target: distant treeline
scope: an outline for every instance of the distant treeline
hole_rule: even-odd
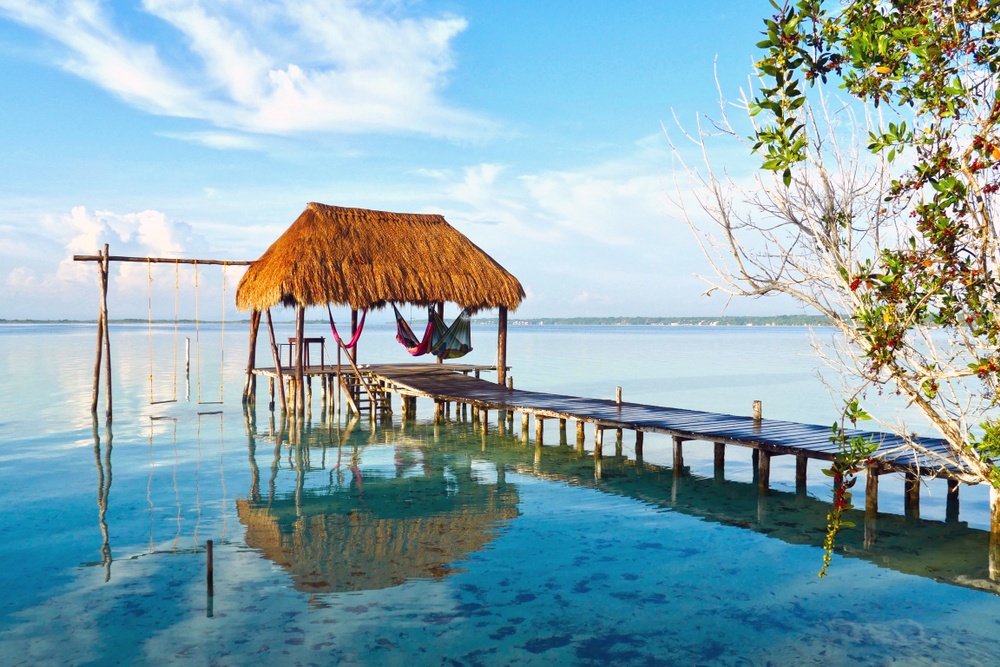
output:
[[[830,323],[824,316],[798,315],[776,315],[770,316],[671,317],[580,317],[558,318],[511,318],[507,321],[512,325],[558,325],[603,326],[825,326]],[[42,319],[0,319],[0,324],[37,324],[96,323],[96,320]],[[149,320],[137,318],[112,319],[110,323],[129,324],[146,324]],[[478,324],[496,324],[498,320],[494,318],[477,318],[473,321]],[[226,324],[249,324],[249,319],[228,320]],[[154,319],[153,322],[158,324],[173,323],[174,320]],[[194,324],[194,319],[180,319],[177,323]],[[200,320],[202,324],[219,323],[215,320]],[[326,323],[322,320],[309,321],[315,323]]]

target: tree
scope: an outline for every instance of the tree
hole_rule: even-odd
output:
[[[826,315],[843,334],[842,368],[854,382],[845,417],[858,416],[856,399],[869,390],[897,392],[920,411],[947,442],[961,481],[991,484],[992,532],[1000,536],[1000,422],[997,417],[1000,370],[1000,283],[997,279],[1000,237],[995,217],[1000,187],[1000,43],[1000,0],[849,0],[841,4],[812,0],[772,2],[776,13],[767,21],[756,70],[761,83],[757,97],[743,102],[753,130],[748,143],[762,163],[755,188],[734,202],[732,184],[709,168],[701,178],[703,208],[717,225],[704,244],[716,266],[715,286],[735,295],[788,294]],[[831,114],[831,93],[838,89],[848,102]],[[713,127],[736,137],[738,133],[725,116]],[[693,138],[702,146],[711,133],[699,131]],[[885,424],[907,438],[905,425]],[[857,463],[865,454],[844,452]]]

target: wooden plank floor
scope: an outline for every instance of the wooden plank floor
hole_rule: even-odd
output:
[[[597,428],[619,429],[668,434],[680,440],[699,440],[744,446],[775,454],[790,454],[831,461],[839,448],[830,440],[831,427],[770,419],[755,420],[750,417],[608,400],[512,389],[453,370],[450,365],[407,364],[403,365],[373,365],[366,367],[398,394],[473,405],[481,409],[515,411],[541,418],[570,419],[594,424]],[[929,471],[941,469],[942,461],[925,454],[917,454],[898,436],[882,432],[851,429],[847,434],[874,438],[879,444],[878,458],[886,471],[904,471],[923,468]],[[948,460],[946,443],[943,439],[921,438],[920,443],[944,460]],[[945,470],[957,468],[945,463]]]

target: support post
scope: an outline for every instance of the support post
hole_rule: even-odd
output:
[[[604,429],[599,424],[595,424],[595,435],[594,456],[595,460],[601,460],[603,457],[603,437]]]
[[[761,450],[758,463],[758,493],[762,495],[767,495],[769,491],[770,463],[773,453]]]
[[[536,414],[534,419],[535,425],[535,438],[536,446],[541,444],[543,442],[544,422],[543,418]]]
[[[905,476],[904,485],[904,514],[907,519],[920,519],[920,509],[919,505],[920,497],[920,477],[915,473],[911,472],[907,472]]]
[[[102,290],[101,310],[104,323],[104,353],[106,392],[106,420],[109,424],[112,420],[113,407],[112,392],[112,370],[110,336],[110,329],[108,313],[107,296],[109,280],[110,262],[109,245],[105,243],[103,258],[101,262],[102,268],[101,274]]]
[[[714,442],[714,476],[716,480],[720,480],[724,479],[725,463],[725,443],[721,442]]]
[[[506,306],[500,306],[498,311],[497,366],[497,371],[498,383],[502,386],[506,383],[507,329],[507,317],[508,311]]]
[[[295,371],[296,387],[296,407],[298,416],[304,416],[305,410],[305,401],[304,364],[304,333],[305,307],[300,304],[297,309],[296,322],[296,367]]]
[[[357,331],[358,323],[358,310],[352,308],[351,315],[351,338],[353,339]],[[358,363],[358,357],[357,353],[358,349],[357,341],[355,345],[348,353],[356,364]]]
[[[866,471],[865,502],[865,507],[866,513],[877,514],[878,510],[879,473],[876,467],[868,467]]]
[[[1000,493],[997,488],[991,485],[990,488],[990,532],[989,555],[989,575],[992,580],[996,581],[1000,581]]]
[[[104,343],[104,302],[102,297],[99,301],[100,305],[98,322],[97,335],[96,357],[94,369],[94,377],[92,399],[92,414],[96,416],[99,397],[101,368]],[[99,287],[101,287],[103,294],[103,259],[98,263],[99,279]]]
[[[583,453],[584,449],[585,437],[585,431],[584,422],[578,420],[576,424],[576,448],[578,452]]]
[[[443,320],[444,314],[444,303],[440,301],[437,305],[437,313],[439,317]],[[436,363],[441,364],[443,363],[443,358],[437,356]]]
[[[759,400],[755,400],[752,405],[753,415],[753,421],[757,422],[761,421],[762,417],[762,402]]]
[[[643,456],[644,436],[644,432],[637,430],[635,433],[635,454],[637,462],[642,460]]]
[[[960,484],[958,480],[948,478],[947,483],[946,512],[946,523],[958,523],[960,513],[959,494]]]
[[[529,416],[527,412],[522,412],[521,429],[521,437],[522,441],[526,443],[528,439],[528,428]]]
[[[257,336],[260,322],[261,314],[259,310],[252,310],[250,320],[250,334],[248,360],[243,395],[243,405],[251,405],[255,402],[256,388],[256,377],[254,373],[255,367]]]
[[[684,465],[683,460],[683,439],[677,436],[673,436],[673,473],[674,477],[683,475],[683,469]]]
[[[804,455],[796,455],[796,491],[797,495],[804,496],[807,492],[807,480],[808,458]]]

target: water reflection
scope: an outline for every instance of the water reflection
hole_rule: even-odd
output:
[[[508,471],[602,491],[719,523],[747,529],[790,544],[822,545],[828,504],[799,492],[770,491],[760,495],[756,484],[703,476],[617,455],[597,460],[560,440],[559,446],[537,446],[501,432],[486,433],[469,424],[448,423],[435,425],[407,424],[404,431],[387,428],[369,432],[331,427],[305,430],[286,446],[295,477],[295,488],[283,493],[274,491],[282,443],[276,441],[269,498],[260,500],[255,474],[249,499],[237,501],[239,518],[247,527],[247,543],[290,572],[295,588],[304,591],[348,591],[390,587],[415,577],[443,577],[461,558],[486,546],[499,527],[517,517],[517,489],[505,480]],[[838,553],[897,571],[997,593],[1000,587],[989,575],[990,534],[957,521],[941,522],[881,513],[867,516],[860,509],[846,517],[859,526],[842,534]],[[323,463],[332,450],[331,469],[309,465],[310,458],[322,451]]]
[[[113,473],[111,460],[112,450],[112,435],[110,422],[105,426],[106,440],[102,462],[102,449],[96,414],[92,422],[92,432],[94,443],[94,451],[95,463],[98,475],[98,483],[97,496],[99,527],[102,540],[100,551],[101,558],[100,563],[105,571],[105,582],[110,582],[112,558],[110,543],[110,533],[107,521],[108,502],[113,478]]]
[[[295,589],[311,593],[373,590],[396,586],[416,578],[445,578],[467,556],[484,548],[519,512],[516,486],[507,483],[503,469],[483,459],[481,452],[461,452],[429,446],[407,434],[390,430],[366,433],[332,427],[301,430],[285,444],[277,433],[268,498],[260,498],[258,479],[253,475],[249,497],[237,500],[237,515],[246,528],[246,543],[289,572]],[[275,490],[283,445],[287,447],[294,488],[283,492]],[[329,470],[324,466],[328,453],[332,454]],[[318,466],[311,463],[315,456],[322,458]]]

